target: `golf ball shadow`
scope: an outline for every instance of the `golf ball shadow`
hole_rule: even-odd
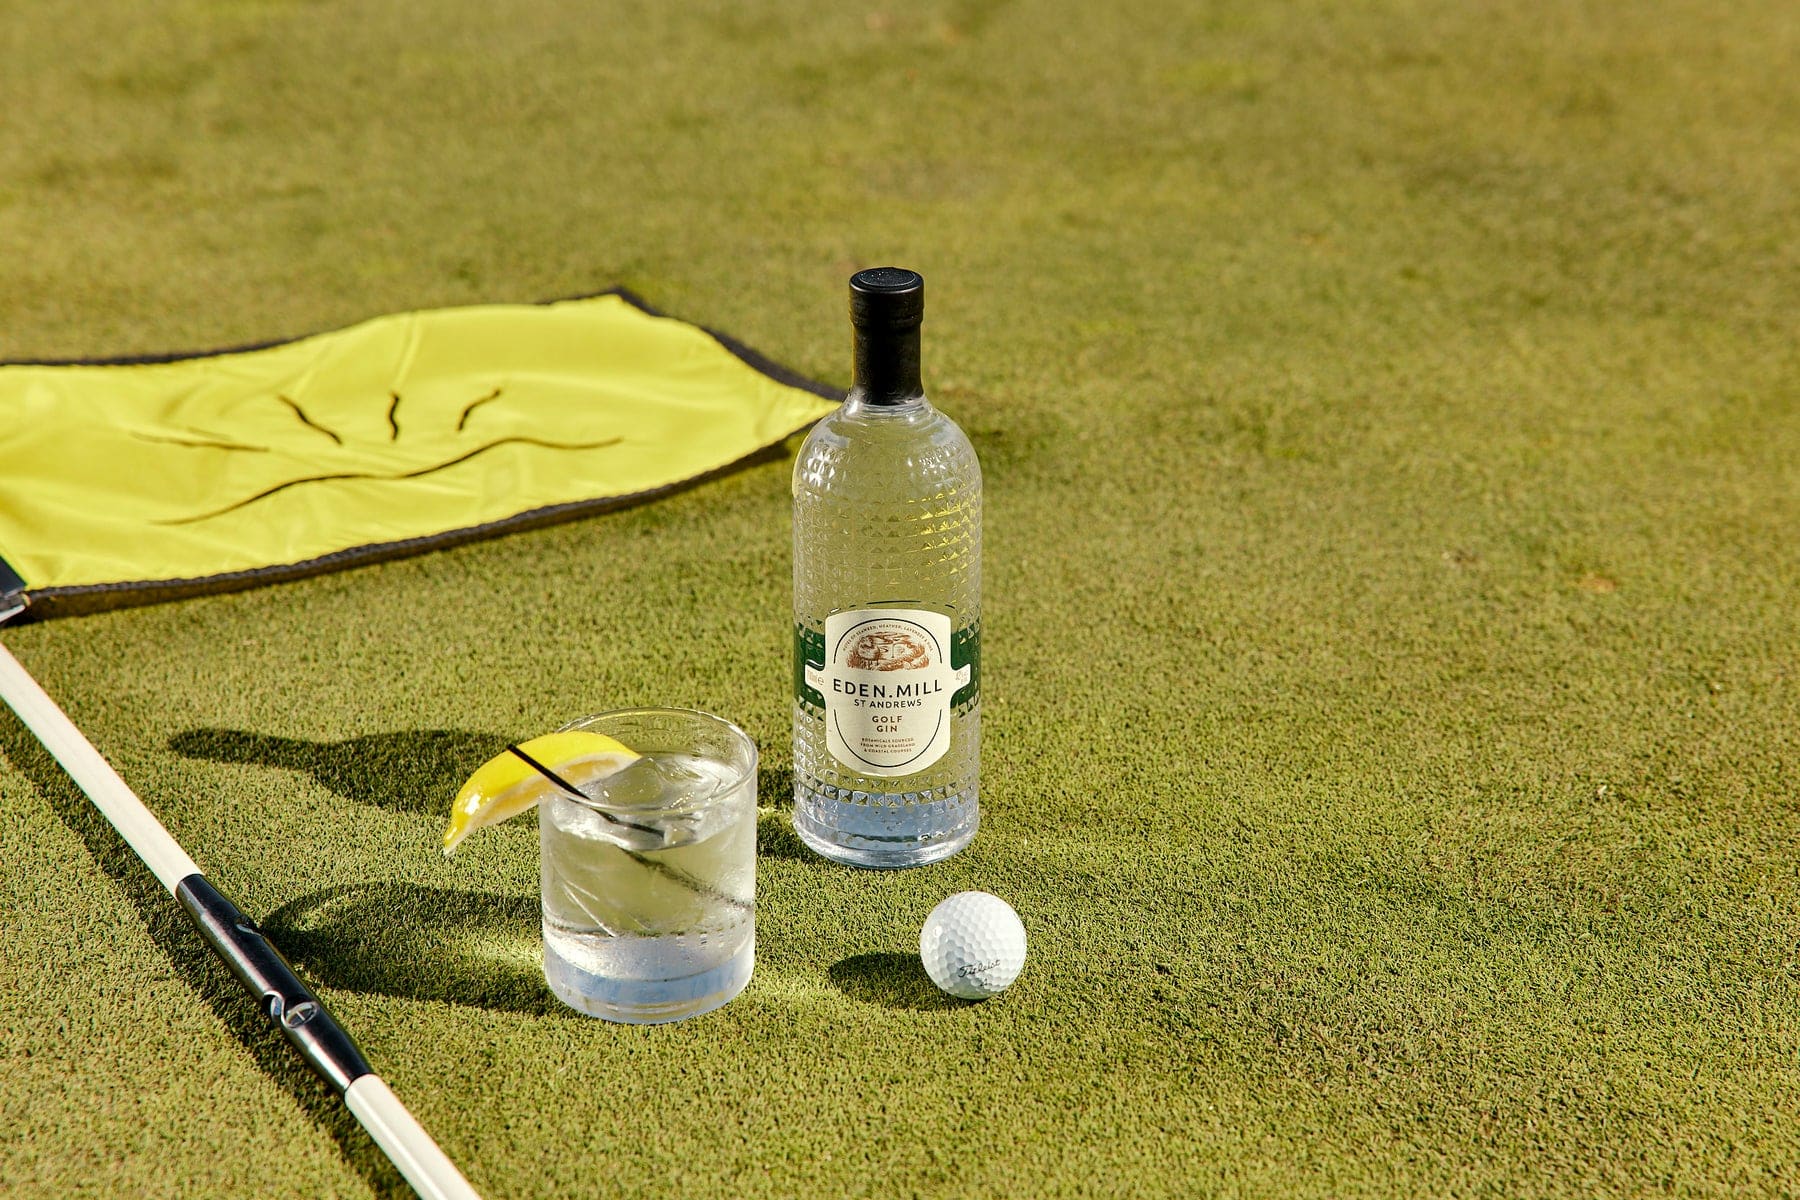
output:
[[[956,1009],[970,1006],[973,1002],[954,998],[944,993],[930,980],[917,954],[889,953],[860,954],[842,959],[828,969],[828,978],[837,989],[852,999],[891,1008],[922,1011]]]

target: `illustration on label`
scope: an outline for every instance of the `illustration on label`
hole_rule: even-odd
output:
[[[804,664],[804,683],[824,697],[827,749],[836,760],[859,773],[879,777],[908,776],[937,762],[950,748],[951,698],[971,681],[971,666],[951,666],[952,625],[949,617],[943,613],[906,609],[870,609],[836,613],[826,617],[823,665]]]

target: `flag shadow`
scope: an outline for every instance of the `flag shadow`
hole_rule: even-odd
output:
[[[198,728],[177,733],[168,740],[169,749],[189,759],[282,768],[307,774],[323,787],[344,798],[394,811],[444,816],[458,785],[484,762],[507,747],[507,739],[499,735],[440,729],[394,731],[333,741],[320,741],[219,728]]]

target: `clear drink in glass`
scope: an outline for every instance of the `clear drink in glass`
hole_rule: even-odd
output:
[[[757,761],[756,747],[742,730],[719,718],[690,710],[640,709],[601,714],[566,726],[611,736],[641,756],[628,767],[584,786],[581,799],[558,793],[539,804],[545,978],[555,995],[580,1012],[623,1023],[654,1023],[684,1019],[719,1007],[741,992],[753,972]]]

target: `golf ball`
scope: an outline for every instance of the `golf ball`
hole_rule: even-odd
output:
[[[985,892],[969,891],[953,894],[938,904],[927,917],[920,935],[920,953],[926,972],[937,986],[952,996],[975,1001],[999,994],[1019,976],[1026,958],[1026,931],[1016,911],[1004,900]]]

